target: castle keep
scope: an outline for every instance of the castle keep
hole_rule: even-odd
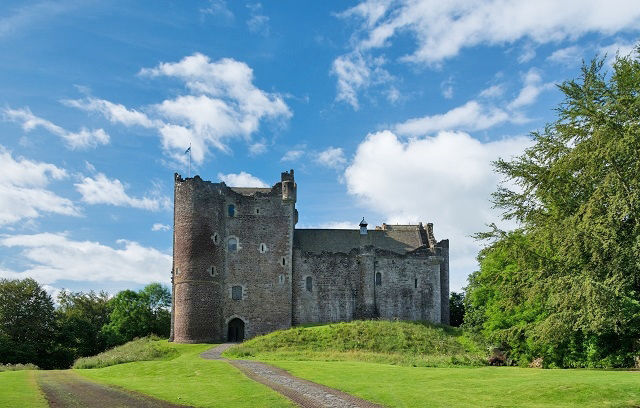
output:
[[[333,322],[375,318],[449,322],[449,240],[435,241],[432,225],[385,225],[369,230],[363,218],[359,230],[319,229],[294,229],[299,215],[295,207],[297,188],[292,170],[281,174],[281,181],[270,188],[238,188],[202,180],[199,176],[184,179],[175,174],[171,341],[185,343],[237,341],[300,324]]]

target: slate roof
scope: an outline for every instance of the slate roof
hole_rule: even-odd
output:
[[[348,253],[351,249],[358,248],[363,245],[369,245],[401,254],[411,251],[428,244],[421,233],[418,225],[387,225],[382,229],[368,230],[366,236],[361,236],[359,230],[331,229],[295,229],[293,247],[307,252],[320,253],[324,251]]]

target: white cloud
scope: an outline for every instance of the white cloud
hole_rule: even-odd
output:
[[[443,114],[439,114],[406,120],[408,121],[394,125],[394,131],[401,135],[410,136],[417,136],[431,134],[443,130],[452,130],[456,129],[474,131],[487,129],[510,120],[510,115],[505,111],[498,108],[485,106],[477,102],[472,100]]]
[[[315,158],[316,163],[331,168],[336,169],[340,169],[344,167],[347,161],[345,157],[343,149],[339,148],[330,147],[325,150],[321,152],[319,152]]]
[[[368,58],[357,52],[343,55],[334,60],[331,71],[331,74],[336,76],[338,80],[337,85],[337,93],[336,100],[345,102],[351,105],[355,111],[359,109],[358,91],[365,88],[390,81],[393,77],[381,66],[385,63],[383,58]]]
[[[177,78],[183,81],[192,94],[179,96],[149,107],[164,121],[159,127],[164,150],[176,160],[184,162],[184,150],[192,141],[192,158],[197,163],[202,163],[210,145],[223,151],[228,151],[227,141],[238,139],[243,139],[249,142],[263,120],[287,120],[293,115],[280,94],[266,92],[253,85],[253,70],[244,63],[228,58],[213,62],[205,55],[197,53],[174,63],[160,63],[157,67],[141,69],[140,75],[154,77],[164,76]]]
[[[285,153],[281,159],[282,162],[291,161],[295,161],[299,159],[303,156],[305,152],[302,150],[290,150]]]
[[[169,283],[171,267],[171,256],[149,247],[145,247],[136,242],[121,240],[116,241],[119,247],[111,247],[97,242],[72,240],[65,234],[39,233],[41,234],[4,236],[0,237],[0,246],[12,248],[22,248],[21,255],[29,265],[24,271],[0,270],[0,277],[20,279],[30,277],[44,284],[50,284],[60,280],[83,281],[125,281],[143,284],[156,281],[164,283]]]
[[[453,90],[453,79],[454,78],[450,77],[449,78],[441,83],[440,86],[442,94],[445,99],[451,99],[453,96],[454,91]]]
[[[249,147],[249,155],[252,156],[256,156],[265,153],[267,150],[267,145],[263,142],[258,142],[251,144]]]
[[[606,46],[600,47],[599,54],[604,57],[606,54],[607,63],[611,66],[615,60],[615,58],[617,55],[621,57],[637,55],[636,52],[636,43],[623,41],[618,41]]]
[[[226,174],[218,173],[218,178],[229,186],[236,187],[251,187],[266,188],[271,187],[258,178],[248,173],[241,171],[240,173],[234,174],[235,173]]]
[[[52,164],[28,160],[21,157],[14,159],[9,151],[0,146],[0,189],[0,226],[14,223],[23,219],[31,219],[39,217],[43,213],[50,213],[75,216],[79,215],[79,211],[70,200],[59,196],[46,188],[52,180],[61,180],[68,177],[66,171]]]
[[[136,125],[149,128],[158,126],[158,123],[153,121],[144,113],[134,110],[130,110],[120,104],[116,104],[106,100],[88,97],[87,98],[74,100],[66,99],[61,101],[64,105],[81,109],[87,111],[100,113],[113,123],[119,123],[128,126],[132,126]]]
[[[49,19],[76,9],[84,3],[75,1],[46,1],[32,2],[19,8],[14,8],[15,12],[10,15],[5,14],[0,20],[0,38],[8,36],[26,28],[41,27],[43,20]],[[11,9],[9,6],[7,9]]]
[[[171,226],[159,223],[154,223],[151,229],[153,231],[169,231],[171,230]]]
[[[542,91],[554,88],[554,83],[542,83],[542,79],[538,71],[534,67],[525,74],[523,79],[524,85],[517,96],[508,106],[509,109],[514,109],[529,105],[535,102]]]
[[[226,1],[222,0],[209,0],[209,6],[200,9],[200,13],[204,15],[209,15],[221,17],[226,20],[230,21],[234,20],[234,15],[228,7]]]
[[[554,51],[551,55],[547,57],[547,60],[555,63],[571,67],[578,67],[583,56],[583,50],[579,47],[575,45],[563,48]]]
[[[260,34],[264,36],[268,36],[270,32],[269,21],[270,20],[268,16],[261,14],[262,10],[262,6],[259,2],[254,4],[248,4],[247,7],[250,11],[250,17],[247,21],[247,26],[250,32],[256,33]]]
[[[497,84],[489,87],[485,89],[480,92],[479,97],[484,98],[490,99],[491,98],[496,98],[502,96],[504,93],[504,85],[502,84]]]
[[[17,109],[5,108],[3,111],[5,120],[20,123],[25,132],[29,132],[40,127],[57,136],[63,139],[70,149],[80,149],[92,147],[109,143],[109,135],[102,129],[97,129],[91,130],[84,128],[77,132],[71,132],[45,119],[36,116],[31,112],[29,108]]]
[[[507,158],[520,153],[532,143],[527,137],[517,137],[483,143],[462,132],[440,132],[434,137],[416,138],[403,142],[389,130],[368,135],[358,148],[354,158],[345,172],[345,180],[349,193],[358,197],[364,205],[386,217],[387,223],[433,222],[437,239],[449,238],[451,242],[451,273],[452,289],[463,287],[466,276],[475,266],[475,257],[479,249],[478,244],[469,235],[486,229],[485,224],[499,220],[499,214],[491,208],[489,197],[496,188],[500,178],[492,171],[491,161],[500,157]]]
[[[352,230],[359,229],[359,220],[355,222],[351,221],[334,221],[326,222],[318,224],[305,225],[299,224],[301,225],[296,225],[296,228],[305,229],[348,229]]]
[[[344,64],[345,60],[354,61],[352,55],[358,55],[356,72],[361,77],[374,66],[378,69],[384,70],[381,64],[376,65],[371,63],[384,55],[384,49],[394,46],[394,40],[405,42],[407,37],[414,42],[414,47],[400,61],[439,67],[445,60],[455,57],[465,48],[480,46],[501,46],[518,42],[524,42],[523,52],[518,55],[519,62],[526,62],[535,56],[535,46],[562,41],[573,41],[592,32],[606,35],[640,29],[640,2],[624,0],[576,0],[558,1],[554,0],[524,1],[485,0],[472,2],[461,0],[444,1],[434,0],[397,0],[393,1],[365,0],[338,15],[343,18],[349,18],[359,23],[351,39],[351,51],[335,58],[333,72],[337,64]],[[346,87],[342,76],[338,75],[338,99],[343,99],[354,105],[353,100],[357,101],[357,93],[368,86],[367,81],[355,82],[356,86]]]
[[[104,204],[129,207],[155,211],[162,209],[166,209],[170,207],[170,202],[168,198],[160,196],[152,197],[135,198],[128,195],[125,190],[125,186],[117,179],[110,179],[102,173],[98,173],[95,177],[84,177],[80,183],[74,184],[75,188],[82,196],[82,201],[91,204]]]

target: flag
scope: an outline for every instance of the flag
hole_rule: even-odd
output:
[[[186,154],[190,152],[191,150],[191,146],[189,146],[189,148],[185,150],[184,154]]]

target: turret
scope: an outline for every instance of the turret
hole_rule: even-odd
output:
[[[366,222],[364,216],[363,218],[359,225],[360,229],[360,235],[367,235],[367,229],[368,223]]]
[[[297,187],[294,178],[294,170],[292,169],[288,172],[282,172],[281,175],[282,193],[282,197],[283,201],[291,201],[295,203],[297,198]]]

